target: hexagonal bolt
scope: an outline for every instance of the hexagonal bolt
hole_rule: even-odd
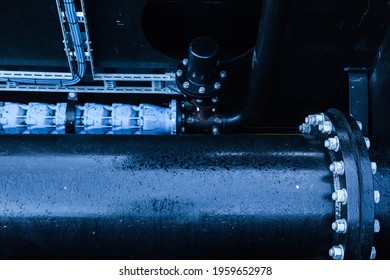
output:
[[[183,65],[187,66],[188,64],[188,60],[186,57],[185,60],[184,58],[182,62],[183,64]]]
[[[212,133],[213,135],[217,135],[221,133],[220,132],[219,127],[215,126],[213,126],[212,129]]]
[[[343,260],[344,258],[344,247],[341,245],[336,245],[338,246],[333,246],[329,251],[329,256],[333,258],[335,260]]]
[[[377,171],[377,166],[376,162],[371,162],[371,164],[372,174],[375,175]]]
[[[336,221],[332,223],[332,228],[336,233],[340,233],[345,234],[347,231],[347,221],[344,219],[337,219]]]
[[[332,199],[337,203],[342,203],[344,206],[347,202],[348,198],[347,190],[346,189],[342,189],[340,190],[336,190],[336,191],[332,193]]]
[[[375,260],[376,258],[376,248],[374,247],[372,247],[370,258],[370,260]]]
[[[375,219],[374,222],[374,233],[379,233],[380,231],[380,222],[379,221]]]
[[[316,114],[314,115],[309,115],[309,116],[305,118],[305,123],[312,125],[317,125],[322,122],[325,121],[324,115],[322,114]]]
[[[362,130],[363,127],[361,122],[360,121],[356,121],[357,124],[360,130]]]
[[[200,94],[206,93],[205,92],[205,87],[200,87],[198,91]]]
[[[329,121],[323,121],[323,122],[319,124],[318,129],[324,134],[330,134],[332,131],[333,130],[333,126],[331,122]]]
[[[76,99],[77,97],[77,93],[73,92],[69,92],[71,93],[68,93],[68,99]]]
[[[345,170],[343,161],[336,161],[332,163],[329,168],[331,172],[332,172],[338,175],[343,175]]]
[[[215,103],[219,102],[218,101],[218,97],[214,97],[213,99],[212,97],[212,102]]]
[[[221,88],[221,84],[218,82],[217,81],[214,85],[214,89],[218,90],[219,89]]]
[[[181,70],[177,70],[176,73],[177,76],[180,77],[183,75],[183,71]]]
[[[193,122],[195,121],[194,118],[190,117],[189,117],[186,122],[189,124],[195,123]]]
[[[370,141],[368,137],[364,137],[365,142],[367,149],[370,149],[370,144],[371,146]]]
[[[378,204],[380,201],[380,192],[376,190],[375,192],[374,190],[374,200],[375,204]]]
[[[299,129],[301,133],[305,134],[309,134],[311,131],[311,126],[309,124],[303,123],[303,124],[299,126]]]
[[[183,87],[187,89],[191,86],[190,85],[188,81],[187,81],[183,83]]]
[[[329,149],[330,150],[336,151],[337,152],[339,150],[340,144],[339,138],[336,136],[333,138],[328,138],[324,143],[325,147]]]
[[[226,71],[221,71],[220,74],[221,79],[222,78],[226,78],[227,75]]]

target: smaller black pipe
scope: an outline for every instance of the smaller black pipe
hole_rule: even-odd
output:
[[[259,23],[259,27],[256,44],[254,49],[248,87],[248,95],[242,108],[235,112],[224,114],[206,114],[207,118],[204,118],[205,114],[197,113],[190,117],[193,121],[187,122],[187,126],[197,130],[208,130],[215,125],[225,130],[236,130],[242,128],[247,127],[258,119],[262,115],[266,102],[266,94],[265,90],[267,81],[269,77],[273,59],[276,53],[278,42],[282,34],[290,0],[263,0],[262,16]]]
[[[187,79],[197,84],[204,84],[212,82],[215,77],[218,64],[218,46],[217,42],[210,38],[206,37],[198,37],[192,41],[189,47]]]
[[[252,67],[249,79],[249,87],[248,96],[245,102],[243,109],[239,112],[225,117],[224,124],[224,129],[236,129],[244,126],[246,127],[257,120],[264,110],[266,97],[265,92],[266,84],[270,73],[271,65],[277,50],[277,44],[281,36],[283,29],[289,0],[266,0],[263,4],[261,19],[259,25],[258,36],[253,55],[252,63]]]

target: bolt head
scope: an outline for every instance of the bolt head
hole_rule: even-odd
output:
[[[333,128],[333,126],[331,122],[329,121],[324,121],[320,123],[319,124],[318,129],[324,134],[330,134],[332,132]]]
[[[214,88],[217,90],[221,88],[221,84],[218,82],[217,81],[214,85]]]
[[[332,229],[337,233],[341,233],[343,234],[347,232],[347,223],[345,219],[339,219],[332,223]]]
[[[361,122],[360,121],[356,121],[357,124],[360,130],[362,130],[363,127]]]
[[[366,145],[367,149],[370,149],[371,144],[369,138],[368,137],[364,137],[364,138]]]
[[[327,139],[324,144],[325,147],[328,148],[330,147],[330,143],[329,139]]]
[[[187,81],[183,83],[183,87],[187,89],[188,89],[190,85],[188,81]]]
[[[342,260],[344,257],[344,247],[341,245],[336,245],[338,246],[333,246],[329,251],[329,256],[336,260]]]
[[[380,201],[380,192],[376,190],[375,192],[374,190],[374,201],[377,205]]]
[[[182,133],[185,133],[185,127],[182,127],[181,130]]]
[[[332,163],[329,167],[330,171],[338,175],[343,175],[344,173],[344,165],[343,161],[336,161]]]
[[[215,103],[219,102],[218,101],[218,97],[214,97],[213,99],[212,97],[212,102]]]
[[[177,70],[176,73],[177,76],[180,77],[183,75],[183,71],[181,70]]]
[[[218,127],[217,126],[213,126],[215,127],[212,127],[212,134],[214,135],[218,135],[220,132]]]
[[[373,176],[375,173],[376,175],[377,170],[377,166],[376,162],[371,162],[371,167]]]
[[[380,222],[379,221],[375,219],[374,222],[374,233],[379,233],[380,231]]]
[[[190,124],[194,123],[194,118],[190,117],[187,119],[187,123]]]
[[[301,133],[305,134],[309,134],[311,131],[311,126],[309,124],[305,123],[303,123],[303,124],[299,126],[299,129]]]
[[[205,87],[200,87],[198,91],[200,94],[204,94],[205,92]]]
[[[339,150],[339,146],[340,144],[339,139],[337,136],[333,138],[328,138],[324,143],[325,147],[336,152]]]
[[[347,191],[346,189],[342,189],[340,190],[336,190],[336,191],[332,193],[332,200],[333,200],[337,203],[342,203],[344,205],[346,204],[348,199]]]
[[[221,79],[222,78],[226,78],[227,75],[226,71],[221,71],[220,74]]]
[[[329,256],[333,258],[335,255],[335,250],[336,249],[332,248],[330,249],[329,250]]]
[[[370,258],[370,260],[375,260],[376,258],[376,248],[374,247],[372,247]]]
[[[182,62],[183,64],[183,65],[187,66],[188,64],[188,60],[186,57],[185,60],[184,58]]]
[[[70,99],[74,99],[77,98],[77,94],[75,92],[71,92],[68,94],[68,98]]]
[[[316,114],[314,115],[309,115],[309,116],[305,118],[305,122],[311,125],[317,125],[322,122],[325,121],[324,115],[322,114]]]

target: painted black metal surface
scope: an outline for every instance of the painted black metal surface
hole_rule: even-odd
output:
[[[364,135],[368,135],[370,123],[369,122],[369,79],[367,69],[354,69],[348,72],[349,80],[349,113],[353,115],[354,119],[360,121],[362,124],[362,131]]]
[[[13,1],[0,1],[0,32],[2,35],[0,47],[0,70],[7,70],[40,71],[58,71],[69,72],[69,65],[64,50],[63,38],[57,10],[56,2],[51,0],[43,0],[35,2],[19,0]]]
[[[388,123],[390,119],[390,111],[388,108],[388,104],[390,104],[390,95],[387,93],[390,92],[390,79],[389,75],[390,71],[390,28],[389,28],[383,41],[378,50],[377,56],[374,63],[370,81],[370,113],[372,129],[371,133],[376,136],[380,137],[390,137],[390,131]]]
[[[3,135],[0,139],[0,156],[2,164],[0,171],[0,232],[1,258],[53,258],[132,259],[199,258],[246,259],[250,258],[281,259],[328,258],[327,253],[332,241],[332,232],[330,227],[334,214],[333,204],[330,198],[333,187],[333,179],[328,170],[329,160],[321,143],[317,140],[300,136],[206,136],[148,137],[54,136],[41,137],[24,135],[15,137]]]

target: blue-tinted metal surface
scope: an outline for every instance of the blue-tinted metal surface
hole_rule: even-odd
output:
[[[0,139],[0,159],[3,164],[0,173],[0,232],[1,258],[88,258],[99,259],[214,258],[218,259],[263,258],[267,259],[282,258],[327,258],[327,253],[332,241],[332,231],[330,227],[334,214],[334,207],[330,197],[333,189],[333,178],[328,169],[329,159],[320,141],[299,136],[226,136],[128,137],[70,136],[63,137],[22,135],[10,136],[3,135]]]

